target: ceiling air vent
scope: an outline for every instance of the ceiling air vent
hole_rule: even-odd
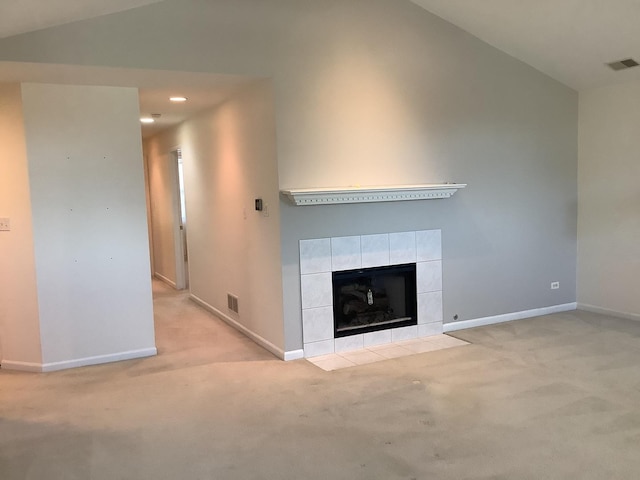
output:
[[[640,65],[638,62],[633,59],[630,58],[622,60],[613,62],[607,64],[609,67],[615,71],[623,70],[634,67]]]

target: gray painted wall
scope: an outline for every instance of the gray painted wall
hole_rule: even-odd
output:
[[[0,60],[6,60],[188,70],[273,77],[277,121],[279,182],[281,188],[358,184],[417,183],[456,181],[471,185],[452,200],[370,205],[294,208],[281,204],[285,350],[300,348],[302,342],[299,303],[297,240],[304,238],[430,228],[443,228],[445,320],[457,313],[462,320],[507,313],[575,301],[576,238],[577,93],[405,0],[171,0],[152,6],[0,41]],[[561,281],[560,291],[550,291],[550,281]],[[182,35],[166,35],[167,31],[179,31]]]

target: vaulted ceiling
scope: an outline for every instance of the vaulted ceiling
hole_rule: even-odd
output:
[[[634,56],[640,62],[640,29],[637,24],[640,14],[640,0],[410,0],[416,4],[571,87],[580,90],[615,83],[640,80],[640,67],[620,72],[613,72],[604,64]],[[0,0],[0,38],[79,20],[130,9],[161,1],[153,0]]]
[[[611,84],[640,80],[640,67],[614,72],[605,64],[632,57],[640,62],[640,29],[637,24],[640,17],[640,0],[410,0],[424,8],[501,50],[577,90],[581,90]]]
[[[54,26],[107,14],[114,13],[158,2],[163,0],[0,0],[0,38]]]
[[[414,3],[503,51],[577,90],[633,81],[640,81],[640,66],[615,73],[605,63],[633,57],[640,62],[640,30],[637,26],[637,20],[640,16],[640,0],[409,0]],[[162,82],[152,81],[142,72],[115,72],[119,77],[106,84],[140,87],[141,114],[161,112],[164,117],[154,126],[144,126],[144,134],[152,134],[158,129],[178,122],[200,110],[219,102],[250,80],[230,77],[185,74],[180,79],[165,73]],[[0,38],[139,7],[166,0],[0,0]],[[5,65],[0,71],[0,81],[37,81],[45,70],[30,71],[31,66]],[[95,72],[81,73],[70,67],[59,67],[55,72],[45,71],[64,84],[71,69],[76,82],[80,75],[90,76],[86,83],[94,83]],[[178,107],[167,105],[168,94],[179,94],[189,96],[189,104]],[[114,71],[99,71],[102,84]],[[21,79],[13,78],[18,72],[24,75]]]

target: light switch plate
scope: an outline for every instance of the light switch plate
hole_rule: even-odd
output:
[[[0,231],[10,231],[10,219],[8,218],[0,218]]]

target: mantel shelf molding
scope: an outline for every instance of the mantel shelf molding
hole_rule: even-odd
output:
[[[280,190],[295,206],[334,204],[363,203],[439,199],[445,199],[450,197],[460,189],[465,188],[468,184],[446,183],[441,184],[396,185],[384,186],[356,187],[341,187],[311,188]]]

